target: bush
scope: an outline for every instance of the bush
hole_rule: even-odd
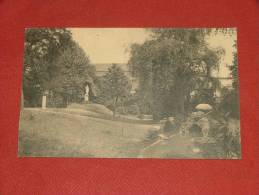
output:
[[[176,129],[177,131],[176,127],[175,122],[173,122],[167,119],[165,122],[164,127],[163,128],[164,132],[172,132],[176,133]]]
[[[139,114],[138,117],[140,119],[144,119],[144,114]]]
[[[228,116],[234,118],[239,119],[239,96],[238,91],[234,90],[226,90],[220,103],[219,104],[219,110],[225,114],[228,114]]]
[[[65,101],[64,100],[63,96],[59,94],[55,94],[53,95],[48,95],[47,100],[47,106],[49,107],[53,107],[60,108],[65,107],[67,106]]]
[[[117,107],[116,111],[120,114],[126,114],[124,107],[120,106],[118,107]]]
[[[121,106],[117,108],[117,112],[121,114],[125,114],[138,115],[139,113],[139,107],[136,105],[132,105],[128,106],[124,106],[126,107]]]
[[[205,157],[210,158],[240,158],[241,156],[240,132],[239,120],[233,119],[228,118],[228,120],[221,120],[221,115],[218,115],[221,113],[217,113],[215,112],[210,115],[210,128],[209,137],[215,140],[215,143],[205,143],[200,145],[204,153]]]
[[[202,137],[203,135],[201,127],[196,124],[194,124],[190,127],[189,132],[191,137]]]

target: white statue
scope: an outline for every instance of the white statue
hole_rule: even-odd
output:
[[[89,90],[90,90],[88,85],[86,85],[85,90],[85,94],[84,99],[86,102],[89,101]]]

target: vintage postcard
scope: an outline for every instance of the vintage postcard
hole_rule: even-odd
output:
[[[241,145],[240,130],[237,34],[236,28],[27,28],[25,32],[23,78],[19,132],[19,142],[18,155],[22,157],[72,157],[95,158],[145,158],[178,159],[241,159]]]

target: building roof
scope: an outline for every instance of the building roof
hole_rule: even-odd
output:
[[[121,68],[125,73],[129,73],[130,72],[129,70],[129,66],[125,63],[93,63],[95,64],[91,64],[95,66],[96,71],[96,75],[99,76],[103,76],[113,64],[115,64]]]

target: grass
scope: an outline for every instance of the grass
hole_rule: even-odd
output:
[[[106,115],[111,116],[113,115],[112,111],[105,107],[104,105],[91,103],[92,104],[83,104],[73,103],[68,106],[68,109],[79,109],[86,110],[92,112]]]
[[[59,112],[64,112],[86,116],[104,119],[111,120],[122,121],[131,123],[146,124],[151,124],[158,123],[150,119],[140,119],[136,116],[138,115],[125,115],[117,113],[115,119],[113,116],[113,112],[103,105],[99,104],[92,103],[84,104],[72,103],[66,108],[61,109],[59,108],[57,109],[53,108],[54,111]]]
[[[49,109],[43,110],[39,108],[35,108],[29,109],[25,108],[21,113],[19,132],[19,156],[50,157],[85,157],[108,158],[175,158],[179,159],[184,158],[192,159],[213,158],[218,158],[214,153],[214,148],[206,148],[205,152],[213,154],[211,158],[201,153],[194,153],[192,149],[196,146],[190,137],[186,136],[184,137],[176,133],[172,135],[169,139],[161,139],[158,135],[162,131],[157,129],[158,124],[142,124],[132,121],[113,120],[104,118],[98,113],[91,111],[74,108],[69,110],[59,109]]]
[[[61,157],[136,157],[140,149],[144,147],[142,142],[148,133],[151,125],[142,125],[102,119],[64,113],[59,113],[34,110],[28,110],[24,109],[21,114],[19,136],[19,156],[38,156]]]
[[[191,151],[194,146],[192,142],[190,137],[184,137],[178,134],[174,134],[172,137],[167,140],[159,141],[152,148],[148,148],[144,150],[140,153],[142,158],[163,158],[182,159],[201,159],[204,157],[200,154],[198,154]]]

